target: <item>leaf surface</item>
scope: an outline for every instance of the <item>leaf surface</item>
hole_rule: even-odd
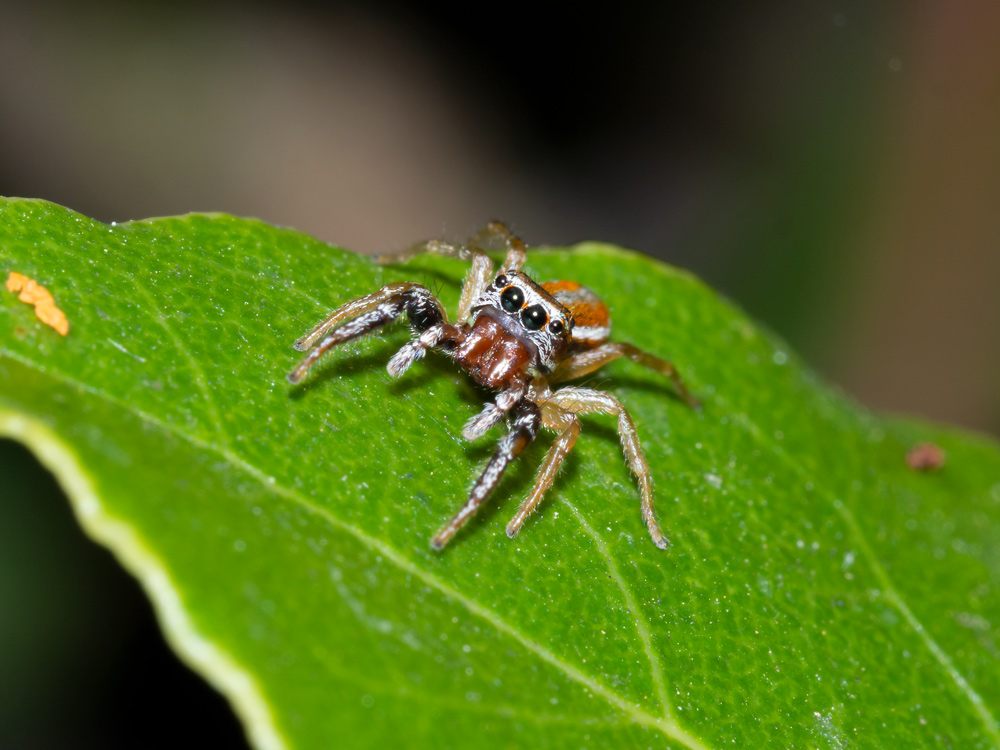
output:
[[[403,325],[344,347],[322,363],[303,386],[290,387],[283,378],[299,359],[290,344],[330,310],[389,281],[416,280],[434,288],[453,311],[465,267],[425,256],[404,267],[384,268],[298,233],[228,216],[195,215],[107,226],[45,202],[8,199],[0,204],[0,272],[19,271],[47,288],[70,322],[62,338],[11,293],[0,294],[0,433],[25,442],[60,479],[84,527],[142,580],[174,649],[230,698],[258,747],[549,747],[553,748],[924,747],[1000,748],[1000,450],[987,439],[917,422],[876,418],[822,384],[782,344],[694,278],[639,255],[596,243],[530,254],[527,270],[537,279],[573,278],[598,291],[612,308],[616,337],[673,360],[705,407],[700,413],[684,407],[661,377],[619,361],[585,380],[615,393],[634,415],[655,482],[659,516],[674,545],[658,551],[642,526],[637,489],[624,462],[612,419],[589,416],[574,452],[542,507],[514,542],[502,532],[552,439],[544,434],[505,477],[490,504],[442,554],[430,550],[427,540],[461,503],[500,431],[470,446],[459,433],[486,397],[448,361],[433,354],[395,382],[383,366],[408,335]],[[944,448],[948,464],[937,472],[913,472],[903,460],[909,447],[926,440]]]

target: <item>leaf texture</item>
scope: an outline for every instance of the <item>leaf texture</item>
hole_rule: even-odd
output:
[[[613,310],[614,337],[673,360],[705,406],[700,413],[684,407],[661,377],[619,361],[585,380],[616,394],[634,416],[654,477],[659,516],[674,545],[665,552],[654,547],[641,522],[637,489],[623,459],[612,419],[585,417],[582,437],[549,496],[515,541],[504,536],[504,524],[528,489],[552,436],[537,440],[502,482],[489,506],[440,554],[427,541],[460,504],[500,432],[469,445],[459,434],[485,397],[460,370],[433,354],[395,382],[383,366],[408,335],[403,325],[344,347],[325,360],[303,386],[289,387],[284,376],[299,359],[290,344],[335,306],[394,280],[425,282],[453,311],[465,269],[460,263],[427,257],[390,269],[292,231],[221,215],[196,215],[107,226],[43,201],[0,201],[0,271],[22,273],[46,287],[69,320],[70,334],[61,338],[11,293],[0,296],[0,433],[26,443],[61,481],[84,528],[141,580],[176,651],[229,698],[260,748],[384,747],[683,748],[765,747],[832,748],[1000,747],[1000,450],[988,439],[918,422],[876,418],[818,381],[787,347],[691,276],[633,253],[594,243],[530,254],[527,270],[537,279],[573,278],[598,291]],[[905,452],[920,441],[942,446],[948,463],[936,473],[909,470]]]

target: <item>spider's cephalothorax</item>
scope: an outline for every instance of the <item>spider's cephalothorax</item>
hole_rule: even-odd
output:
[[[575,443],[580,431],[579,414],[602,413],[616,416],[624,452],[639,485],[643,518],[656,545],[664,549],[670,543],[659,527],[654,511],[650,473],[631,416],[612,394],[594,389],[567,386],[554,391],[549,385],[584,376],[623,355],[670,378],[681,397],[692,407],[698,408],[672,364],[628,344],[609,342],[610,318],[607,307],[592,291],[573,281],[556,281],[538,285],[520,270],[525,261],[526,247],[501,224],[494,221],[481,234],[504,240],[508,251],[500,272],[494,276],[492,262],[475,239],[466,246],[429,241],[404,254],[376,257],[378,263],[398,263],[425,251],[471,261],[471,270],[464,283],[455,324],[449,323],[443,307],[425,286],[410,282],[391,284],[371,294],[344,304],[297,342],[295,348],[309,353],[287,378],[297,384],[317,360],[331,348],[376,329],[405,313],[416,336],[390,359],[387,369],[392,376],[399,376],[431,347],[447,354],[479,384],[497,392],[497,397],[465,425],[462,433],[469,441],[481,436],[508,414],[513,425],[474,485],[464,506],[431,540],[432,547],[441,550],[487,499],[508,466],[536,436],[540,426],[560,432],[543,462],[531,491],[507,526],[507,535],[513,538],[554,481],[563,460]]]

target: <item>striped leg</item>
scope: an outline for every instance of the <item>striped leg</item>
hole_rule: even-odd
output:
[[[474,441],[483,435],[500,421],[524,396],[527,390],[527,384],[523,379],[515,377],[497,396],[495,402],[486,403],[480,413],[467,421],[463,428],[463,437],[470,441]]]
[[[516,536],[527,519],[540,503],[547,491],[552,485],[565,458],[573,448],[580,433],[580,423],[577,417],[568,411],[559,408],[556,420],[550,416],[550,404],[544,404],[542,408],[544,426],[554,429],[564,428],[562,432],[553,443],[540,468],[529,496],[524,500],[506,527],[507,536],[512,538]]]
[[[287,377],[292,384],[300,382],[311,366],[331,348],[366,334],[392,321],[405,311],[414,328],[422,332],[432,329],[452,329],[446,322],[446,316],[440,304],[426,287],[411,281],[388,285],[373,293],[347,303],[339,308],[295,343],[294,347],[300,351],[309,350],[307,355]]]
[[[438,531],[429,544],[436,550],[441,550],[470,519],[486,501],[502,477],[508,465],[521,454],[536,436],[541,420],[539,408],[532,402],[523,399],[513,407],[512,412],[515,419],[511,432],[501,439],[493,456],[473,487],[467,501],[454,517]]]
[[[493,274],[493,265],[491,259],[482,251],[474,247],[451,244],[435,240],[431,240],[417,245],[402,253],[375,255],[372,260],[382,265],[402,263],[423,253],[430,253],[454,258],[471,263],[471,268],[464,281],[456,318],[460,324],[468,319],[473,304],[481,296],[492,280]]]

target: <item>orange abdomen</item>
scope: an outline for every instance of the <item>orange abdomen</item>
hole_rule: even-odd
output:
[[[558,302],[569,310],[574,320],[570,343],[578,347],[589,348],[605,342],[610,337],[611,323],[610,315],[607,305],[592,291],[576,282],[559,280],[547,282],[540,285]]]

